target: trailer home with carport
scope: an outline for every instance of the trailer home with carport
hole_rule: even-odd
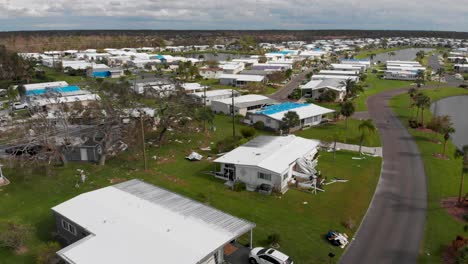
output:
[[[201,92],[193,93],[189,94],[189,96],[193,98],[196,102],[202,104],[206,103],[207,107],[211,105],[212,101],[217,100],[225,99],[239,96],[241,94],[237,91],[232,89],[222,89],[220,90],[213,90]]]
[[[239,115],[246,116],[247,112],[265,107],[276,103],[277,102],[263,95],[249,94],[250,95],[245,95],[237,97],[234,97],[234,113]],[[213,100],[211,103],[211,108],[213,112],[218,113],[223,113],[229,116],[232,112],[232,105],[233,101],[232,98],[225,98],[227,99]]]
[[[252,247],[252,232],[255,224],[228,214],[198,202],[136,179],[79,195],[52,208],[56,223],[57,234],[69,245],[56,253],[67,263],[72,264],[107,263],[118,264],[136,263],[141,264],[152,264],[156,263],[173,264],[187,263],[194,264],[215,264],[224,262],[224,246],[250,231],[250,243]]]
[[[219,167],[215,174],[216,178],[226,180],[229,182],[242,182],[246,184],[247,190],[254,191],[265,188],[262,186],[268,186],[272,189],[278,192],[285,193],[288,189],[288,183],[292,180],[293,176],[298,174],[302,175],[302,170],[297,163],[309,164],[308,171],[314,172],[317,164],[317,155],[319,142],[315,140],[306,139],[292,135],[288,136],[260,136],[237,148],[219,158],[214,161]]]

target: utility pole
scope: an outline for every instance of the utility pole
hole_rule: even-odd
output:
[[[233,137],[234,139],[235,137],[235,118],[234,101],[234,89],[230,90],[232,91],[232,103],[231,107],[232,121]]]
[[[144,162],[144,169],[147,170],[147,161],[146,157],[145,142],[145,137],[143,121],[143,111],[140,110],[140,123],[141,127],[142,143],[142,147]]]
[[[207,87],[205,85],[204,90],[204,107],[203,111],[204,115],[203,120],[203,129],[205,133],[206,130],[206,122],[205,118],[206,114],[206,106],[207,108],[206,101],[206,91]]]

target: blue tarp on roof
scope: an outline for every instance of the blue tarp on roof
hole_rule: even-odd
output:
[[[257,111],[257,113],[266,115],[270,115],[285,111],[287,111],[302,107],[308,106],[310,104],[305,104],[286,102],[288,103],[284,103],[275,105],[268,106],[259,111]]]
[[[78,91],[81,89],[77,86],[66,86],[64,87],[59,87],[51,88],[41,89],[26,91],[26,95],[28,96],[35,95],[40,95],[44,94],[48,92],[57,92],[61,93],[74,92]]]
[[[108,71],[94,71],[93,73],[93,77],[98,78],[106,78],[111,76],[111,75],[110,71],[106,70]]]

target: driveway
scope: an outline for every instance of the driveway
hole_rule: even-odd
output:
[[[232,264],[249,264],[249,256],[250,248],[244,246],[237,243],[231,244],[232,248],[230,249],[234,252],[226,252],[226,247],[225,250],[225,255],[224,257],[227,263]]]
[[[368,107],[370,116],[378,128],[382,140],[383,150],[383,165],[381,175],[373,199],[366,215],[354,239],[342,257],[339,263],[350,264],[358,263],[362,264],[409,263],[413,264],[417,262],[419,247],[423,238],[424,232],[427,202],[426,179],[423,163],[417,146],[412,137],[388,105],[388,101],[395,95],[406,92],[407,88],[385,92],[368,98]]]
[[[283,102],[288,100],[288,96],[292,93],[294,89],[298,88],[302,81],[306,80],[306,75],[313,71],[310,69],[303,72],[296,76],[288,83],[282,88],[273,94],[269,96],[271,98],[278,101]]]

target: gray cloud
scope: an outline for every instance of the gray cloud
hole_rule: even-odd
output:
[[[468,0],[442,0],[438,1],[416,0],[301,0],[229,0],[136,0],[130,1],[108,0],[54,0],[0,0],[0,30],[40,29],[42,25],[49,30],[53,24],[57,29],[79,28],[83,29],[110,28],[139,29],[143,28],[156,29],[313,29],[335,28],[356,29],[409,29],[466,31],[468,27]]]

